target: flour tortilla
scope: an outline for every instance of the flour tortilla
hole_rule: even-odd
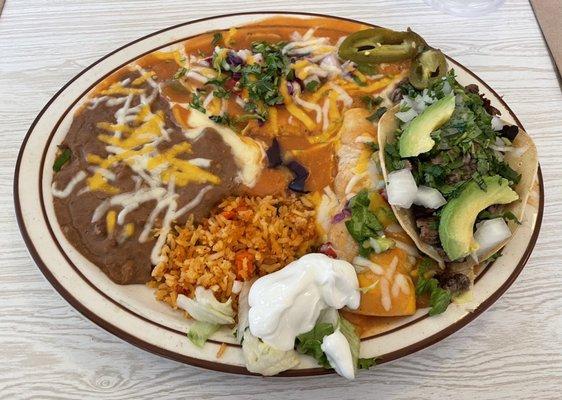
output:
[[[520,129],[513,143],[514,150],[505,153],[505,160],[511,168],[521,175],[520,182],[513,188],[519,196],[518,200],[502,207],[503,211],[511,211],[520,221],[523,217],[525,207],[535,179],[538,166],[538,159],[536,147],[527,133]],[[438,262],[441,268],[445,268],[445,261],[436,248],[422,241],[418,232],[412,210],[391,206],[394,213],[399,223],[415,243],[419,250]],[[398,104],[388,111],[381,117],[378,127],[378,139],[380,151],[380,160],[384,178],[388,180],[388,172],[385,162],[385,147],[387,143],[392,143],[396,140],[395,135],[399,122],[395,115],[399,108]],[[482,256],[478,261],[480,263],[486,260],[506,245],[511,239],[507,239]],[[507,221],[513,236],[519,225],[513,221]]]

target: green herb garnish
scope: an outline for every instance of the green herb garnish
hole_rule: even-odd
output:
[[[468,91],[456,81],[453,71],[444,77],[432,83],[426,94],[438,101],[449,94],[449,90],[445,90],[446,86],[450,87],[455,96],[455,109],[450,119],[437,130],[431,133],[431,137],[437,143],[430,151],[410,160],[414,164],[413,173],[417,184],[431,187],[438,190],[449,200],[457,196],[467,182],[474,181],[483,190],[487,190],[482,177],[493,175],[499,175],[507,179],[513,184],[519,183],[520,175],[509,166],[496,151],[491,148],[499,137],[497,132],[493,130],[491,124],[492,116],[487,112],[483,99],[477,94]],[[400,169],[401,165],[399,156],[393,147],[399,145],[397,141],[385,149],[390,168]],[[424,96],[423,92],[409,84],[400,87],[402,93],[414,99],[418,96]],[[396,135],[399,139],[405,124],[401,124],[401,128],[397,130]]]
[[[372,122],[378,122],[378,121],[387,110],[387,108],[385,107],[379,107],[374,113],[367,117],[368,120]]]
[[[206,111],[202,104],[200,92],[196,90],[193,94],[192,96],[192,100],[189,104],[190,107],[199,111],[203,113],[206,113]]]
[[[362,190],[350,200],[349,207],[351,211],[351,218],[345,222],[346,227],[350,234],[360,245],[359,247],[361,255],[367,255],[374,249],[361,245],[367,240],[372,237],[379,237],[378,233],[383,230],[383,227],[376,217],[374,213],[369,209],[370,201],[367,190]]]
[[[262,103],[268,106],[271,106],[283,103],[283,99],[279,91],[279,87],[282,77],[286,76],[289,71],[289,59],[281,52],[283,43],[275,44],[271,44],[264,42],[256,42],[252,44],[252,53],[261,53],[265,62],[261,64],[255,64],[242,66],[240,70],[241,74],[240,85],[243,88],[247,88],[250,99],[257,103]]]
[[[229,98],[231,94],[223,87],[222,86],[218,86],[213,92],[213,96],[217,98],[222,98],[227,99]]]
[[[452,295],[449,290],[444,289],[440,287],[438,280],[430,276],[431,272],[430,269],[434,262],[428,258],[424,258],[418,269],[418,279],[416,283],[416,294],[419,295],[427,294],[430,298],[430,308],[429,315],[432,316],[442,313],[446,310],[452,299]]]
[[[375,97],[375,98],[369,95],[364,95],[366,96],[361,97],[362,102],[363,102],[369,111],[371,111],[381,104],[383,102],[383,98],[380,96]]]
[[[375,358],[359,358],[360,339],[357,333],[356,328],[353,324],[340,316],[335,328],[332,323],[317,323],[311,331],[299,335],[296,340],[296,348],[298,352],[312,356],[319,364],[325,368],[331,369],[329,362],[321,347],[322,342],[325,336],[332,335],[337,327],[348,341],[350,350],[352,355],[352,359],[357,368],[362,369],[368,369],[376,363]]]
[[[521,223],[517,217],[510,211],[505,212],[501,213],[500,212],[496,213],[493,213],[487,210],[484,210],[478,214],[477,221],[486,220],[498,218],[502,218],[507,221],[508,220],[514,221],[516,224],[520,225]]]
[[[213,34],[213,38],[211,42],[212,47],[214,47],[218,45],[223,41],[223,37],[221,32],[217,32]]]
[[[310,92],[315,92],[318,88],[320,84],[320,81],[316,80],[312,80],[305,84],[305,86],[306,90]]]
[[[184,76],[185,76],[188,70],[186,68],[182,67],[180,67],[175,74],[174,73],[173,79],[179,79]]]
[[[367,83],[361,80],[358,76],[354,75],[352,75],[352,78],[353,80],[358,86],[363,87],[367,85]]]
[[[378,143],[374,142],[368,142],[364,144],[373,152],[375,152],[379,150],[379,146]]]
[[[373,366],[376,365],[376,358],[374,357],[370,358],[358,358],[358,368],[361,369],[369,369]]]
[[[59,172],[64,164],[66,164],[69,160],[70,162],[71,154],[71,150],[68,148],[63,148],[61,152],[57,157],[53,165],[53,169],[55,172]]]
[[[215,115],[209,116],[209,119],[218,124],[229,126],[232,125],[232,119],[229,114],[226,113],[222,115]]]

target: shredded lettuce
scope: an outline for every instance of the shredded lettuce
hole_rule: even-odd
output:
[[[319,364],[325,368],[332,368],[327,357],[321,348],[324,337],[333,334],[338,327],[341,332],[346,338],[349,344],[354,364],[360,369],[366,369],[375,364],[375,358],[359,358],[360,340],[355,327],[352,323],[340,316],[336,325],[330,323],[322,322],[317,323],[312,330],[298,336],[296,342],[296,348],[298,352],[309,355],[315,359]]]
[[[364,242],[363,245],[365,247],[369,246],[378,254],[386,251],[394,247],[395,247],[395,241],[383,235],[379,236],[368,238],[368,241]]]
[[[198,286],[195,291],[195,299],[188,298],[187,296],[179,295],[177,299],[177,305],[188,312],[192,318],[198,321],[213,324],[226,325],[234,323],[234,311],[232,307],[232,300],[230,299],[223,303],[218,301],[211,290]]]
[[[195,345],[199,347],[203,347],[203,346],[211,335],[215,333],[220,327],[220,325],[216,324],[207,323],[207,322],[196,321],[191,327],[187,335],[190,341]]]
[[[311,331],[302,334],[297,337],[297,351],[303,354],[306,354],[313,357],[319,364],[325,368],[331,368],[328,359],[320,347],[325,336],[330,335],[335,331],[334,325],[330,323],[317,323]]]
[[[293,368],[299,364],[298,354],[293,350],[283,351],[274,348],[263,342],[258,338],[252,335],[248,329],[246,329],[243,336],[242,347],[243,354],[248,371],[261,374],[265,376],[271,376],[283,371]]]

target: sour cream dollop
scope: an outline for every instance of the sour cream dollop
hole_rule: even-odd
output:
[[[341,331],[338,329],[332,334],[324,337],[321,346],[322,351],[326,354],[329,363],[335,370],[338,374],[348,379],[355,379],[355,367],[350,347],[348,341]]]
[[[359,285],[354,267],[346,261],[334,259],[322,254],[312,253],[304,256],[278,271],[260,278],[252,285],[249,295],[249,325],[251,333],[276,349],[287,351],[294,347],[295,339],[299,334],[310,331],[316,323],[321,312],[329,308],[340,309],[346,306],[351,309],[358,308],[360,301]]]

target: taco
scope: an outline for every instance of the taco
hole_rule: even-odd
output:
[[[476,85],[462,86],[455,79],[454,72],[450,72],[447,76],[435,81],[427,89],[419,90],[410,84],[401,86],[403,96],[400,103],[385,113],[379,122],[378,133],[381,165],[386,184],[388,199],[399,223],[410,236],[420,250],[435,260],[443,269],[446,262],[462,262],[471,258],[476,263],[482,263],[498,253],[508,242],[519,225],[536,175],[538,163],[536,147],[526,132],[501,120],[498,111],[479,93]]]

